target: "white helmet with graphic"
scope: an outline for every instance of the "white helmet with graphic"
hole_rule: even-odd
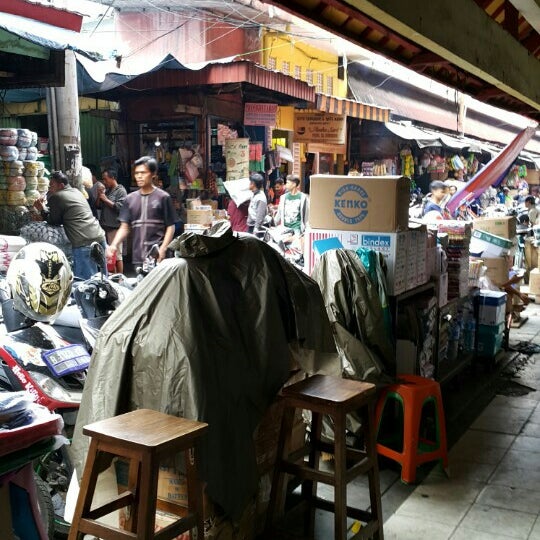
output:
[[[15,309],[34,321],[51,322],[56,318],[65,306],[70,295],[73,275],[70,265],[63,251],[54,245],[42,242],[36,242],[23,247],[17,254],[8,268],[7,279],[10,286]]]

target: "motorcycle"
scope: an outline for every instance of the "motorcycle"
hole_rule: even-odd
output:
[[[109,282],[103,274],[105,259],[101,246],[95,242],[91,249],[91,255],[100,269],[100,275],[87,280],[74,283],[72,290],[76,311],[71,310],[68,315],[58,317],[52,325],[31,320],[14,309],[14,302],[5,281],[0,282],[0,301],[5,333],[0,338],[0,389],[11,391],[24,390],[32,396],[33,401],[63,416],[66,438],[71,439],[81,401],[91,351],[101,327],[118,304],[120,287]],[[69,533],[69,525],[63,519],[66,494],[73,471],[66,447],[63,447],[40,458],[36,465],[36,471],[48,487],[55,509],[55,530],[61,534]],[[77,337],[74,344],[65,335]]]
[[[144,259],[142,266],[136,268],[137,284],[141,281],[156,267],[159,255],[159,244],[153,244],[148,251]]]
[[[284,257],[290,263],[302,271],[304,266],[303,243],[303,235],[295,235],[294,230],[283,226],[274,226],[272,218],[268,216],[263,222],[260,229],[254,232],[255,236],[269,245]]]

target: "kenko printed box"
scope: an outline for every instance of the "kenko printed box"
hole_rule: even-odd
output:
[[[397,176],[379,177],[337,176],[329,175],[312,175],[310,186],[310,212],[309,223],[311,228],[318,229],[344,230],[370,232],[389,232],[406,231],[408,227],[410,186],[409,179]]]

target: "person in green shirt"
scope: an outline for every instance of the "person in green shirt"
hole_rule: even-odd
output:
[[[277,213],[275,219],[276,225],[280,224],[287,228],[292,229],[296,235],[303,234],[307,223],[309,210],[308,197],[300,191],[300,178],[296,175],[288,175],[286,179],[286,193],[281,196]]]

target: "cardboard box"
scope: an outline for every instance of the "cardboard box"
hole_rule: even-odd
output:
[[[171,467],[160,466],[158,476],[158,480],[157,495],[158,499],[165,500],[181,506],[187,506],[188,500],[187,480],[185,475],[176,470],[175,468]]]
[[[211,224],[213,220],[213,209],[207,210],[187,210],[187,224],[193,224],[206,226]]]
[[[482,289],[476,299],[478,306],[478,321],[479,325],[492,326],[497,326],[504,323],[506,308],[507,294],[503,292],[487,290]]]
[[[509,280],[509,270],[512,265],[512,258],[508,256],[503,257],[487,258],[477,259],[481,260],[486,269],[486,275],[494,285],[500,287]]]
[[[398,339],[396,342],[396,374],[417,374],[417,360],[418,350],[416,345],[413,341],[402,339]]]
[[[483,257],[499,257],[508,255],[513,246],[513,241],[504,238],[478,229],[473,229],[470,245],[470,253],[473,255]]]
[[[503,217],[489,218],[478,218],[473,221],[473,229],[484,231],[489,233],[506,239],[511,240],[516,236],[516,230],[517,220],[515,216],[501,216]]]
[[[357,250],[362,247],[374,250],[382,253],[386,261],[387,267],[387,278],[388,294],[396,295],[416,286],[415,283],[408,283],[407,278],[408,269],[407,248],[409,244],[409,238],[411,231],[407,231],[395,233],[387,233],[383,232],[377,233],[312,229],[308,227],[304,236],[304,248],[305,252],[304,259],[305,265],[304,270],[310,274],[318,258],[317,252],[312,248],[315,241],[331,238],[338,238],[345,249]]]
[[[529,288],[530,294],[535,295],[540,295],[540,269],[536,268],[530,271],[529,278]]]
[[[321,175],[312,175],[310,186],[310,210],[309,223],[311,228],[331,230],[393,232],[408,230],[408,220],[410,181],[406,178],[394,176],[390,177],[364,177]]]
[[[493,358],[501,350],[504,333],[504,322],[498,325],[484,325],[480,324],[478,325],[477,340],[477,355],[486,358]]]
[[[540,170],[532,169],[528,169],[527,172],[526,182],[531,185],[536,185],[540,184]]]

